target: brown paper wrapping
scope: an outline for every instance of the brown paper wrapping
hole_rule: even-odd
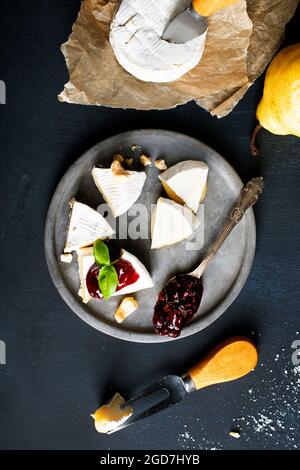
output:
[[[108,39],[110,24],[114,14],[121,0],[83,0],[79,14],[68,40],[62,47],[69,73],[69,79],[58,99],[63,102],[144,110],[155,109],[168,109],[193,100],[212,114],[221,117],[227,115],[237,104],[254,81],[263,71],[277,50],[283,38],[285,25],[294,14],[300,0],[242,0],[228,8],[222,10],[209,18],[209,26],[205,51],[199,65],[175,82],[160,84],[142,82],[125,71],[116,60]]]

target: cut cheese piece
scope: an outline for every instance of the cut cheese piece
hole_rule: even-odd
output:
[[[126,170],[125,174],[117,174],[111,169],[94,168],[92,171],[92,176],[97,187],[106,202],[112,211],[114,217],[117,217],[129,210],[131,206],[135,203],[140,196],[146,179],[146,173]]]
[[[117,392],[114,397],[105,405],[96,410],[94,414],[91,415],[94,420],[96,430],[100,433],[107,433],[113,430],[128,420],[133,413],[132,407],[128,406],[122,408],[120,407],[126,403],[123,397]]]
[[[158,199],[157,204],[152,217],[152,243],[151,248],[156,249],[177,243],[191,236],[198,225],[198,219],[188,207],[179,204],[169,199],[168,199],[162,197]]]
[[[98,239],[104,240],[111,237],[115,232],[102,215],[85,204],[72,200],[70,204],[71,206],[71,211],[68,231],[66,243],[64,250],[65,253],[69,253],[83,247],[90,246]]]
[[[131,263],[134,269],[139,275],[139,277],[136,282],[124,287],[113,294],[113,296],[125,295],[149,288],[153,288],[153,282],[149,273],[143,264],[139,261],[137,257],[122,249],[120,258],[125,260]],[[77,252],[78,259],[80,282],[80,288],[78,293],[82,298],[84,303],[87,303],[92,299],[88,291],[86,283],[86,278],[90,268],[95,262],[95,260],[92,247],[79,249]]]
[[[134,76],[143,81],[150,82],[170,82],[176,80],[196,66],[202,57],[206,40],[206,33],[194,39],[183,44],[176,44],[162,40],[162,35],[170,20],[179,12],[190,5],[190,0],[163,0],[159,1],[151,0],[123,0],[111,24],[111,29],[109,38],[117,60],[124,69]]]
[[[195,213],[197,213],[200,203],[204,198],[206,193],[208,172],[208,167],[205,162],[188,160],[179,163],[171,167],[158,176],[164,187],[164,188],[171,199],[180,204],[185,204]]]

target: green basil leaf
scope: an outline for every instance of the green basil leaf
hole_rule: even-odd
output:
[[[104,297],[105,300],[108,300],[116,291],[116,289],[118,285],[118,276],[114,266],[110,265],[106,266],[103,266],[100,271],[98,279],[99,288]]]
[[[99,267],[109,265],[110,263],[110,258],[109,251],[107,246],[104,242],[100,240],[96,240],[93,247],[93,251],[94,257],[96,262]]]

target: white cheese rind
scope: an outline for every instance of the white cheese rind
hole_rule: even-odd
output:
[[[191,236],[198,225],[198,219],[190,209],[175,202],[169,199],[163,198],[162,197],[158,199],[157,204],[152,216],[152,240],[151,249],[157,249],[177,243]]]
[[[204,50],[206,39],[206,33],[184,44],[176,44],[164,41],[161,37],[169,22],[175,15],[191,4],[189,0],[123,0],[111,24],[110,41],[116,57],[121,66],[131,74],[141,80],[148,82],[170,82],[176,80],[196,66],[201,59]]]
[[[92,176],[97,187],[112,212],[114,217],[117,217],[129,210],[131,206],[135,203],[140,196],[146,179],[146,172],[126,171],[126,175],[117,175],[110,169],[95,168],[92,171]]]
[[[67,237],[66,244],[64,250],[65,253],[70,253],[79,249],[80,248],[92,245],[97,239],[105,240],[106,239],[112,237],[115,232],[102,215],[85,204],[73,200],[71,204],[71,211]]]
[[[112,296],[118,296],[136,292],[145,289],[152,288],[154,284],[151,277],[149,273],[143,264],[139,261],[137,257],[126,251],[122,250],[121,254],[121,258],[130,262],[135,270],[139,275],[139,279],[134,283],[119,290]],[[78,257],[78,261],[80,281],[80,285],[79,294],[82,298],[84,303],[88,303],[91,299],[91,297],[88,291],[86,283],[86,279],[88,272],[91,267],[95,262],[95,259],[93,255],[93,248],[91,247],[79,249],[77,253]]]
[[[160,180],[165,182],[172,191],[183,200],[188,207],[195,213],[197,213],[202,195],[207,182],[208,172],[209,169],[206,163],[200,161],[188,160],[174,165],[158,176]]]

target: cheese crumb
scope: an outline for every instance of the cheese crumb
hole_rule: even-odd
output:
[[[143,155],[140,156],[140,161],[143,166],[148,166],[152,165],[152,159],[147,156],[143,154]]]
[[[228,433],[230,434],[229,435],[234,438],[237,439],[241,438],[240,437],[240,433],[236,431],[232,431]]]
[[[125,164],[126,162],[127,166],[131,166],[133,163],[133,158],[129,158],[131,159],[125,159]]]
[[[155,162],[156,169],[157,167],[160,171],[164,171],[168,168],[165,162],[165,160],[161,159],[157,160]]]
[[[60,256],[61,262],[66,263],[71,263],[73,258],[71,253],[67,254],[61,254],[61,258]]]
[[[105,405],[102,406],[94,412],[91,416],[94,420],[96,430],[100,433],[106,433],[113,430],[125,422],[133,413],[132,407],[126,405],[124,398],[117,392],[114,397]]]
[[[118,323],[122,322],[138,308],[138,303],[134,297],[125,297],[117,309],[115,313],[115,318]]]
[[[75,197],[74,197],[70,199],[69,203],[68,203],[70,208],[72,209],[74,204],[76,200],[75,201]]]
[[[119,161],[117,162],[123,163],[124,161],[124,157],[122,155],[118,154],[117,154],[115,156],[114,154],[113,160],[115,161]]]

